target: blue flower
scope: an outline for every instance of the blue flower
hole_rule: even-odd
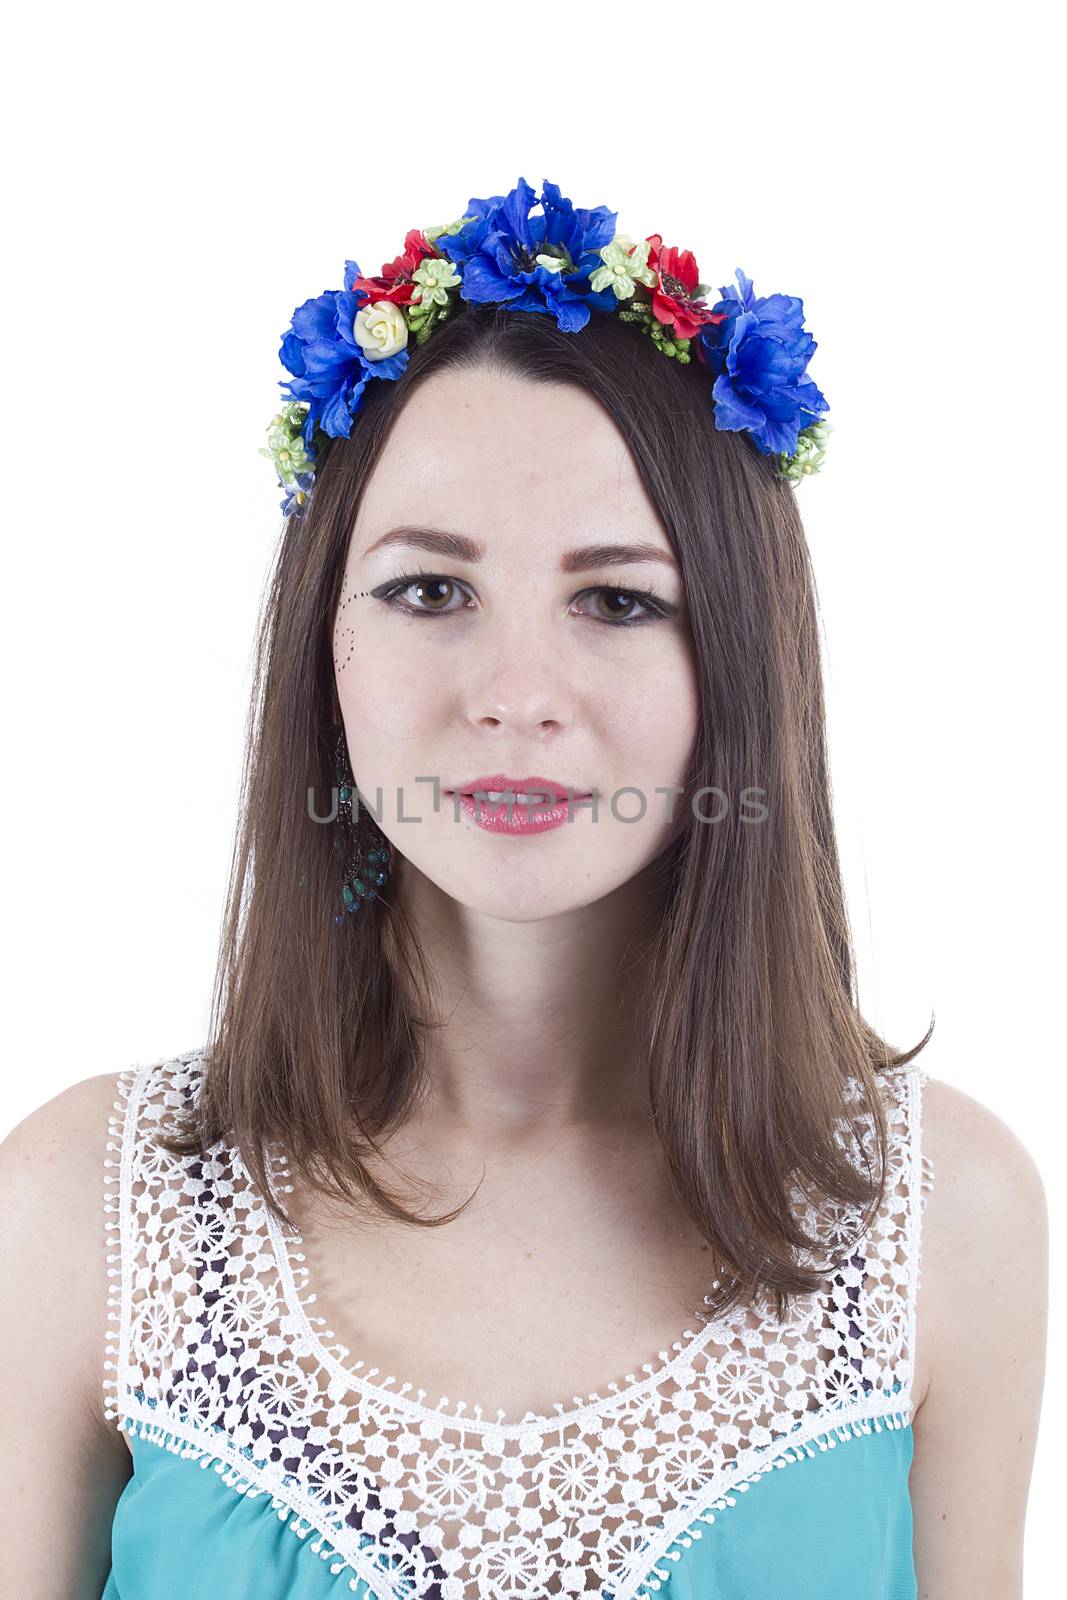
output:
[[[293,376],[279,384],[292,400],[306,401],[310,407],[304,429],[305,444],[310,448],[316,423],[330,437],[349,437],[353,416],[359,410],[368,378],[397,379],[407,366],[408,350],[377,361],[369,361],[354,336],[355,315],[369,298],[364,292],[347,289],[328,291],[303,303],[293,314],[290,328],[283,336],[279,354],[283,365]],[[346,285],[360,275],[358,265],[350,260],[346,264]]]
[[[717,429],[728,431],[747,430],[762,453],[795,455],[800,431],[829,409],[816,384],[804,376],[807,364],[818,345],[803,327],[803,303],[800,298],[779,294],[763,297],[753,295],[751,281],[739,267],[735,273],[741,290],[731,285],[721,287],[722,298],[712,309],[727,316],[724,322],[704,325],[698,337],[709,368],[717,375],[712,391]]]
[[[523,177],[508,195],[469,200],[463,226],[455,233],[439,235],[435,247],[457,264],[462,280],[459,294],[470,303],[505,303],[510,310],[539,312],[554,315],[561,331],[577,331],[587,324],[591,309],[613,312],[618,301],[610,288],[597,292],[590,287],[589,275],[604,266],[599,250],[614,239],[617,214],[604,207],[576,210],[555,184],[544,181],[540,202]],[[543,216],[529,215],[535,204],[543,206]]]
[[[287,487],[284,499],[281,503],[282,514],[287,517],[293,512],[301,509],[309,497],[314,484],[314,473],[306,473],[297,475],[293,484]]]

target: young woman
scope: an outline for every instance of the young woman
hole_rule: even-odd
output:
[[[1024,1516],[1043,1376],[1047,1238],[1043,1188],[1027,1151],[992,1113],[925,1070],[879,1037],[860,1015],[832,820],[813,588],[796,496],[827,435],[800,301],[739,286],[709,296],[690,253],[616,234],[616,215],[520,183],[444,228],[414,230],[378,278],[347,262],[344,287],[300,306],[282,345],[289,399],[270,432],[288,517],[264,613],[242,818],[208,1044],[178,1056],[78,1084],[26,1120],[5,1143],[8,1530],[0,1546],[6,1592],[20,1597],[541,1600],[545,1595],[740,1600],[1020,1595]],[[101,1174],[107,1230],[95,1238]]]

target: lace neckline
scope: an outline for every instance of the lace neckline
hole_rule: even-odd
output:
[[[335,1381],[428,1425],[490,1436],[489,1443],[526,1440],[532,1435],[585,1423],[607,1405],[622,1406],[658,1389],[691,1364],[694,1357],[718,1335],[721,1339],[747,1314],[741,1302],[721,1317],[708,1316],[699,1329],[686,1328],[668,1349],[658,1351],[657,1359],[640,1365],[640,1378],[633,1371],[585,1395],[573,1396],[570,1403],[555,1401],[550,1413],[528,1410],[520,1418],[500,1407],[488,1418],[482,1405],[441,1398],[436,1406],[425,1404],[428,1391],[393,1376],[379,1377],[380,1369],[360,1360],[350,1363],[351,1350],[339,1343],[323,1317],[308,1311],[317,1300],[309,1268],[299,1247],[305,1240],[296,1228],[287,1231],[261,1199],[265,1224],[281,1282],[285,1307],[307,1349]],[[267,1170],[274,1193],[293,1193],[290,1165],[284,1153],[276,1150],[269,1155]]]
[[[745,1302],[685,1333],[659,1360],[585,1398],[511,1421],[502,1409],[490,1420],[464,1402],[427,1407],[425,1393],[355,1362],[308,1308],[315,1302],[298,1230],[276,1220],[236,1149],[224,1140],[204,1155],[172,1158],[151,1137],[173,1108],[196,1096],[204,1064],[198,1052],[124,1074],[109,1131],[105,1210],[113,1263],[105,1406],[121,1427],[217,1470],[240,1494],[269,1494],[269,1507],[325,1561],[380,1600],[534,1600],[575,1591],[608,1600],[651,1600],[683,1552],[749,1487],[784,1464],[814,1457],[845,1439],[910,1425],[925,1158],[921,1152],[921,1070],[892,1083],[886,1200],[853,1254],[783,1323],[763,1319]],[[286,1158],[268,1150],[265,1177],[274,1193],[293,1192]],[[860,1218],[835,1214],[834,1229]]]

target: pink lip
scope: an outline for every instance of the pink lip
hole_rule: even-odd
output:
[[[551,796],[558,800],[566,800],[572,792],[575,799],[590,799],[590,793],[537,775],[518,777],[500,773],[478,776],[454,786],[445,792],[450,794],[458,792],[463,795],[472,795],[477,791],[484,794],[490,791],[543,795]]]
[[[589,792],[580,792],[540,776],[516,777],[498,773],[472,779],[445,792],[458,795],[458,806],[469,819],[485,831],[501,834],[522,835],[547,832],[575,819],[577,804],[591,798]],[[477,798],[491,791],[510,794],[513,798],[495,802]],[[554,800],[518,801],[518,794],[533,796],[555,796]]]

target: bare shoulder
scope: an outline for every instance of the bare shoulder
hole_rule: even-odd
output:
[[[996,1300],[996,1270],[1011,1265],[1018,1275],[1041,1286],[1047,1276],[1048,1214],[1044,1182],[1032,1155],[1013,1128],[989,1107],[946,1081],[929,1076],[923,1090],[922,1148],[934,1171],[924,1219],[924,1270],[938,1284],[949,1281],[962,1282],[955,1274],[986,1270],[984,1304]]]
[[[125,1435],[105,1419],[103,1387],[108,1308],[104,1184],[111,1104],[118,1096],[120,1074],[104,1074],[75,1083],[30,1113],[0,1143],[0,1244],[0,1358],[5,1379],[4,1403],[0,1411],[0,1500],[17,1508],[0,1541],[0,1594],[25,1596],[42,1594],[41,1551],[48,1550],[48,1594],[102,1594],[109,1574],[113,1513],[133,1470]]]
[[[918,1320],[920,1341],[927,1340],[926,1383],[914,1419],[915,1451],[911,1476],[916,1564],[922,1593],[965,1592],[975,1598],[1021,1596],[1025,1516],[1043,1392],[1048,1312],[1049,1229],[1045,1185],[1033,1157],[1014,1129],[988,1106],[947,1082],[930,1076],[924,1085],[922,1143],[934,1179],[925,1203]]]
[[[80,1396],[102,1432],[116,1433],[117,1446],[125,1450],[124,1442],[104,1419],[103,1386],[108,1300],[104,1199],[105,1159],[115,1159],[107,1150],[110,1113],[119,1095],[119,1072],[96,1075],[72,1084],[32,1111],[0,1142],[0,1239],[6,1267],[0,1279],[28,1312],[32,1301],[38,1308],[33,1320],[55,1319],[55,1339],[67,1368],[64,1385],[72,1396]]]

